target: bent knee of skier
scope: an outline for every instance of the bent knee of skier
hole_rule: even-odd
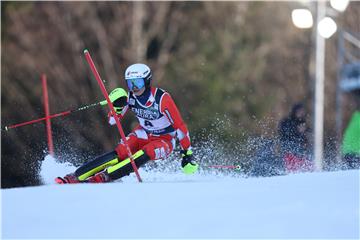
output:
[[[164,140],[157,140],[159,141],[154,141],[146,145],[142,148],[145,153],[149,156],[150,160],[155,160],[164,159],[168,157],[171,153],[173,149],[172,148],[172,144]]]
[[[115,149],[120,160],[120,161],[126,159],[128,156],[128,151],[127,147],[124,143],[120,143]],[[127,137],[127,143],[129,147],[131,152],[134,153],[139,150],[138,147],[139,149],[138,139],[133,135],[129,135],[131,136]]]

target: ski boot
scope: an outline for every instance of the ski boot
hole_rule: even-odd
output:
[[[74,184],[82,182],[80,181],[79,181],[77,177],[76,177],[74,173],[70,173],[72,174],[68,174],[62,178],[63,177],[59,177],[55,178],[55,182],[59,184]]]
[[[105,172],[100,172],[98,173],[93,176],[89,177],[86,181],[86,182],[91,183],[104,183],[112,181],[109,175]]]

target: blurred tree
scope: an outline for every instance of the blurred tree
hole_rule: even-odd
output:
[[[212,134],[217,134],[227,147],[247,141],[248,136],[266,134],[273,136],[273,129],[292,103],[304,99],[311,99],[312,85],[308,70],[312,48],[310,31],[301,32],[291,25],[290,13],[294,3],[279,2],[2,2],[2,70],[1,74],[2,126],[38,118],[43,116],[40,75],[46,72],[48,79],[51,114],[102,100],[102,95],[96,82],[92,77],[82,53],[85,48],[89,49],[108,90],[120,86],[125,87],[122,76],[127,64],[144,61],[154,70],[154,85],[163,87],[173,95],[198,145]],[[107,124],[106,108],[99,108],[52,120],[57,158],[79,164],[96,155],[113,148],[119,140],[118,132]],[[36,124],[2,133],[2,187],[39,184],[38,172],[46,143],[44,124]],[[343,14],[344,25],[358,31],[359,4],[351,3],[349,14]],[[124,120],[125,131],[129,131],[135,120],[131,115]],[[330,75],[326,84],[335,85],[336,76]],[[330,121],[332,109],[327,116]]]

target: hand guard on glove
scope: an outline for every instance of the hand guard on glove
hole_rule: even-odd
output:
[[[190,149],[186,150],[182,150],[180,151],[182,158],[181,167],[182,165],[183,172],[186,174],[191,174],[195,173],[198,169],[198,165],[194,160],[193,154],[192,150],[188,150]]]
[[[110,116],[108,121],[110,125],[115,125],[116,123],[116,121],[114,117],[112,116]]]

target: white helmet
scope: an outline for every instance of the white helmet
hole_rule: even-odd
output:
[[[137,63],[132,65],[131,65],[126,69],[125,74],[125,79],[129,90],[133,90],[135,88],[140,89],[144,87],[148,88],[150,86],[152,78],[152,73],[150,69],[147,65],[141,63]]]

